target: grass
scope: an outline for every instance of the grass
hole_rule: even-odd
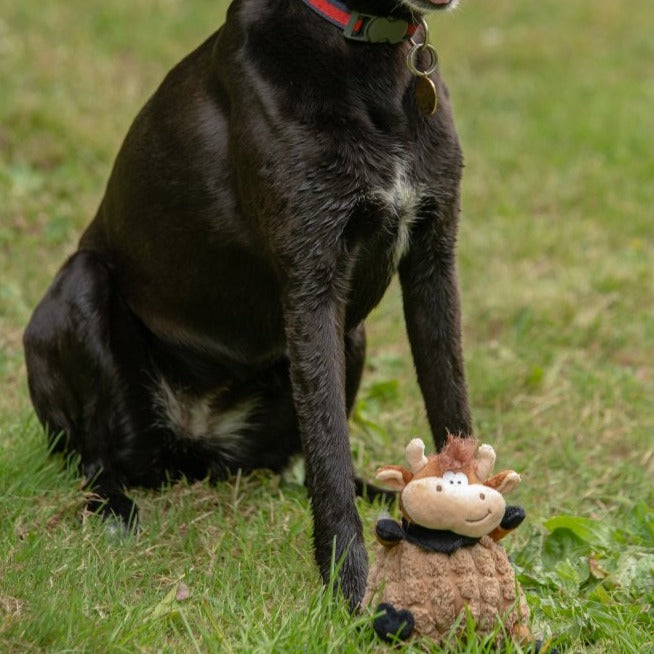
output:
[[[654,83],[652,79],[654,5],[648,0],[633,0],[628,6],[609,0],[525,3],[497,0],[492,3],[465,3],[458,12],[433,19],[433,36],[450,89],[467,160],[459,251],[468,378],[477,434],[498,449],[500,466],[520,470],[525,480],[513,499],[528,508],[529,522],[507,541],[531,604],[536,631],[552,636],[566,652],[654,652],[654,485],[654,415],[651,404],[654,393],[654,271],[651,261],[651,225],[654,202]],[[223,19],[224,3],[209,1],[135,0],[130,3],[0,1],[0,557],[0,650],[10,652],[383,652],[363,626],[322,590],[311,558],[309,505],[295,469],[282,479],[265,473],[214,487],[178,485],[163,493],[134,492],[142,511],[144,532],[126,542],[113,539],[94,520],[80,519],[82,503],[78,481],[48,454],[27,397],[19,337],[32,309],[98,204],[114,153],[133,116],[167,69]],[[370,477],[378,464],[402,461],[403,446],[412,435],[428,433],[401,323],[399,292],[394,287],[369,321],[369,360],[351,437],[357,469]],[[370,533],[379,508],[360,505],[363,521]],[[456,651],[487,652],[489,644],[473,639]]]

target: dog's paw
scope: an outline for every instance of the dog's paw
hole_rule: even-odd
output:
[[[138,510],[137,506],[133,500],[123,494],[116,493],[105,497],[93,494],[88,499],[86,505],[86,510],[91,513],[101,517],[106,526],[107,532],[110,536],[122,537],[137,532],[139,527]]]
[[[357,612],[364,594],[367,580],[368,564],[367,554],[362,536],[358,535],[350,538],[332,538],[331,548],[325,544],[322,548],[316,543],[315,555],[324,583],[331,588],[335,596],[342,596],[347,602],[352,612]],[[338,544],[349,541],[350,545],[343,550]]]
[[[368,566],[367,552],[363,543],[354,542],[348,549],[344,557],[337,568],[337,576],[334,584],[335,588],[339,591],[347,602],[351,611],[355,613],[359,609],[365,590],[367,580]]]
[[[389,506],[395,502],[398,496],[397,492],[381,488],[366,482],[361,477],[355,476],[355,486],[356,496],[362,498],[366,501],[371,503],[379,500],[382,504]]]
[[[414,629],[415,621],[412,613],[408,610],[397,610],[391,604],[385,603],[381,603],[377,608],[378,614],[373,623],[373,627],[377,635],[386,642],[406,641],[411,635]]]

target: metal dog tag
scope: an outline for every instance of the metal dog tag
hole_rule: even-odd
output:
[[[438,103],[438,98],[435,85],[429,77],[422,75],[416,78],[415,91],[415,97],[419,109],[424,116],[429,116],[435,113]]]

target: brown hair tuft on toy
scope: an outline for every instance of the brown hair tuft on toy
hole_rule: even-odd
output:
[[[478,445],[478,440],[472,437],[462,438],[450,434],[444,447],[438,455],[441,467],[443,471],[450,470],[460,470],[468,466],[474,460]]]

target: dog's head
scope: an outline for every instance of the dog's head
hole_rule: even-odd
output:
[[[394,15],[398,13],[415,17],[429,12],[446,9],[452,9],[457,5],[459,0],[347,0],[346,4],[352,9],[374,15]]]
[[[420,13],[430,12],[435,10],[450,9],[454,8],[458,4],[458,0],[401,0],[400,4],[405,6],[413,11]]]

